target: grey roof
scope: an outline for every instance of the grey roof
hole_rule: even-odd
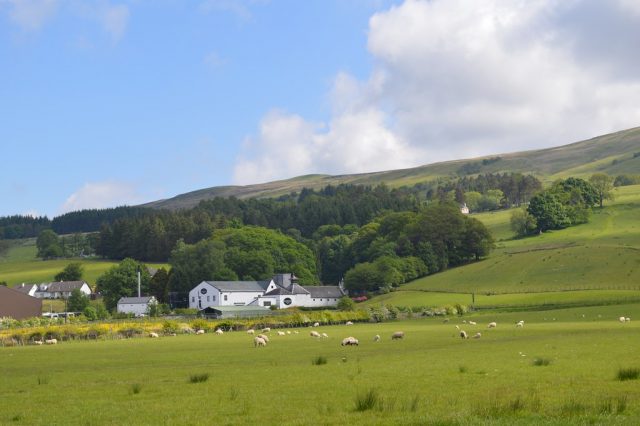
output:
[[[46,292],[70,292],[76,289],[80,289],[87,282],[83,281],[62,281],[56,282],[47,283],[47,287]]]
[[[310,293],[303,287],[297,284],[293,284],[290,288],[277,287],[269,292],[265,293],[266,296],[281,295],[285,295],[306,294]]]
[[[207,281],[205,282],[222,292],[261,292],[265,291],[271,281]]]
[[[118,300],[118,304],[148,304],[151,300],[152,299],[156,299],[152,296],[144,296],[142,297],[122,297]]]
[[[296,283],[298,279],[293,273],[281,273],[273,276],[273,280],[278,286],[283,287],[288,289],[292,286],[291,285]]]
[[[13,286],[13,289],[22,293],[27,294],[32,290],[34,286],[35,286],[37,290],[37,285],[35,284],[26,284],[22,283],[24,284],[20,284]]]
[[[307,286],[306,289],[309,293],[312,298],[341,298],[346,294],[337,286]]]

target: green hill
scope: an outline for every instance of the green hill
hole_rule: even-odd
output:
[[[616,188],[616,200],[602,209],[595,209],[590,223],[523,239],[509,239],[509,211],[473,215],[485,223],[494,233],[499,241],[496,250],[486,260],[425,277],[404,285],[397,291],[372,299],[368,304],[387,303],[402,306],[436,306],[448,303],[471,303],[470,293],[476,293],[476,305],[481,306],[517,305],[583,302],[587,304],[640,297],[640,185]],[[451,292],[446,294],[430,292]]]
[[[431,181],[438,178],[480,173],[515,172],[534,174],[547,181],[569,176],[588,176],[596,172],[603,172],[613,175],[630,173],[637,174],[640,170],[640,156],[634,156],[640,149],[640,127],[558,147],[437,163],[406,169],[368,173],[332,176],[328,175],[307,175],[285,180],[245,186],[225,186],[208,188],[179,195],[172,198],[148,203],[145,207],[172,209],[188,208],[197,205],[200,201],[220,196],[224,197],[233,196],[240,198],[275,197],[298,191],[305,187],[318,189],[327,185],[336,185],[344,183],[372,185],[383,182],[392,187],[397,187]]]

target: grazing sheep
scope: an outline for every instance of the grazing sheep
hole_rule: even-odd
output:
[[[353,325],[353,322],[352,321],[348,321],[344,324],[347,325]]]
[[[624,316],[620,316],[622,317],[619,317],[619,321],[622,323],[623,323],[627,320],[626,319]]]
[[[249,329],[248,331],[247,329],[247,334],[254,334],[255,332],[255,330],[253,329]]]
[[[477,325],[477,323],[473,321],[469,321],[468,324],[473,325]]]
[[[466,320],[462,320],[462,323],[466,324],[468,322]]]
[[[328,334],[323,332],[322,334],[321,332],[321,337],[323,338],[327,338],[329,337]]]
[[[516,327],[521,328],[524,326],[524,321],[520,320],[522,321],[520,321],[516,323]]]
[[[482,333],[478,332],[473,336],[474,339],[478,339],[481,338],[481,334]]]
[[[50,345],[56,345],[57,343],[57,339],[53,338],[51,339],[49,339],[45,340],[45,344]]]
[[[295,330],[294,333],[295,334],[299,334],[299,331]]]
[[[267,342],[262,338],[258,336],[257,335],[254,339],[254,346],[257,347],[262,346],[266,346]]]
[[[380,335],[375,335],[373,339],[374,342],[376,342],[380,341],[381,337],[380,339]]]
[[[35,340],[34,343],[36,345],[43,345],[43,341],[41,340]]]
[[[625,317],[625,321],[627,322],[630,322],[631,320],[631,319],[627,317],[626,319]]]
[[[215,330],[215,333],[219,335],[222,335],[224,333],[222,329],[219,328]]]
[[[391,337],[393,341],[394,340],[403,339],[404,337],[404,332],[402,331],[397,331],[393,333]]]
[[[495,322],[491,322],[489,323],[487,328],[495,328],[497,327],[497,323]]]
[[[358,346],[359,344],[359,340],[351,336],[350,337],[344,338],[341,343],[341,346]]]
[[[462,339],[468,339],[467,333],[463,330],[461,330],[459,334]]]
[[[310,334],[311,337],[319,338],[322,336],[316,331],[311,331]]]
[[[455,328],[458,330],[460,330],[460,327],[457,325],[455,325]]]
[[[287,334],[289,334],[290,336],[291,332],[292,331],[287,330],[286,333]]]
[[[149,337],[152,338],[157,338],[160,336],[156,333],[154,332],[150,332],[152,333],[149,333]]]
[[[205,330],[201,329],[198,329],[195,334],[198,335],[205,334]]]
[[[313,325],[313,327],[319,327],[320,326],[319,322],[315,322]]]
[[[262,329],[262,333],[270,332],[272,330],[268,327],[266,327]]]
[[[286,334],[286,333],[282,331],[278,331],[277,334],[280,336],[285,336]]]

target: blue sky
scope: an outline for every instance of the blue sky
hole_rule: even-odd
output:
[[[310,173],[352,173],[414,166],[441,160],[556,145],[640,125],[639,8],[633,0],[592,1],[514,0],[396,0],[152,0],[0,0],[0,143],[3,160],[0,167],[0,215],[23,214],[55,215],[75,209],[137,204],[210,186],[255,183]]]

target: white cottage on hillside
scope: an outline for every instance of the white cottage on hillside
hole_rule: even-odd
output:
[[[201,310],[208,307],[223,306],[256,306],[269,307],[274,306],[281,308],[298,306],[305,307],[332,307],[337,305],[339,299],[346,294],[340,286],[310,286],[304,287],[297,284],[297,278],[292,274],[277,274],[271,280],[259,281],[203,281],[189,292],[189,307]]]
[[[136,316],[148,315],[152,305],[157,305],[158,302],[154,296],[145,296],[143,297],[124,297],[120,298],[117,304],[117,312],[120,313],[133,314]]]
[[[82,293],[88,296],[92,294],[91,287],[84,281],[60,281],[58,282],[52,282],[40,284],[34,295],[35,297],[49,299],[57,299],[61,298],[65,299],[69,297],[73,290],[78,289]]]

